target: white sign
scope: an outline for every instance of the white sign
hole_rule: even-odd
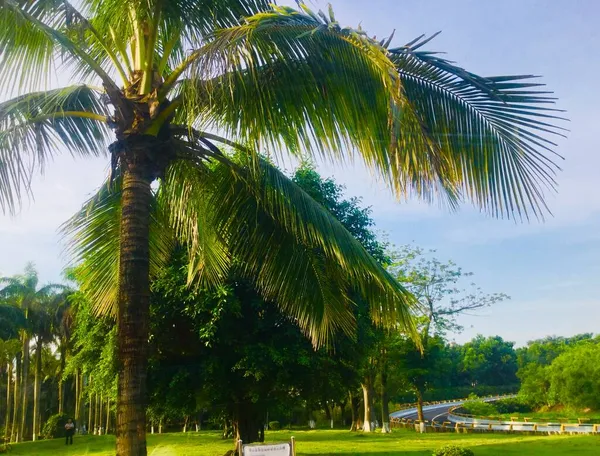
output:
[[[244,445],[242,450],[243,456],[291,456],[291,447],[290,443],[280,443],[276,444],[254,445]]]

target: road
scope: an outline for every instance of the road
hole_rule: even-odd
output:
[[[476,428],[480,429],[491,430],[530,431],[534,430],[534,423],[498,421],[481,419],[461,418],[461,422],[467,426],[472,425]],[[565,432],[570,433],[581,433],[586,434],[593,433],[597,433],[597,427],[591,424],[578,425],[576,424],[564,424],[562,427],[560,423],[540,423],[536,425],[535,430],[539,432],[561,433]],[[431,405],[423,407],[424,419],[429,422],[434,421],[439,424],[449,420],[448,417],[449,409],[456,406],[462,405],[465,401],[455,401],[442,404]],[[390,418],[402,418],[414,420],[418,419],[416,408],[411,408],[392,413]],[[487,401],[499,400],[499,397],[483,399]]]
[[[462,401],[456,401],[443,404],[430,405],[423,407],[424,419],[430,422],[434,420],[439,423],[441,423],[448,420],[447,415],[450,408],[460,405],[464,402]],[[405,418],[414,420],[418,418],[417,412],[416,408],[393,412],[390,416],[393,418]]]

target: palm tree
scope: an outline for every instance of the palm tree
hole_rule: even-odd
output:
[[[6,375],[7,379],[6,384],[7,393],[6,400],[6,410],[4,426],[5,430],[4,439],[7,443],[11,436],[11,412],[14,400],[12,393],[18,380],[18,372],[14,372],[14,364],[21,347],[19,339],[20,331],[24,329],[26,325],[26,321],[25,316],[22,310],[14,305],[6,304],[0,302],[0,366],[6,366]],[[15,380],[13,380],[13,372],[15,375]]]
[[[17,373],[19,380],[15,385],[15,417],[18,410],[16,406],[20,406],[20,421],[17,425],[16,440],[24,440],[27,434],[26,424],[29,393],[28,383],[30,358],[30,344],[33,328],[30,314],[31,308],[37,308],[43,300],[48,298],[52,293],[63,288],[60,284],[51,284],[38,288],[38,275],[34,265],[30,263],[26,266],[24,274],[12,277],[0,277],[0,284],[5,285],[0,290],[0,298],[17,305],[23,312],[25,319],[24,328],[21,332],[22,347],[21,364],[21,372]],[[17,390],[20,390],[20,398],[17,398]],[[15,418],[13,426],[17,423]]]
[[[34,441],[39,437],[41,429],[41,411],[40,407],[41,391],[41,387],[43,379],[42,364],[42,354],[45,346],[54,341],[57,335],[56,318],[58,313],[68,299],[69,290],[64,289],[62,293],[56,293],[48,294],[39,299],[30,309],[30,324],[32,336],[35,337],[35,366],[34,389],[33,428],[32,436]],[[61,379],[58,385],[62,385]]]
[[[71,297],[73,293],[71,290],[66,290],[57,297],[56,306],[53,318],[53,330],[59,356],[59,369],[57,373],[58,379],[58,413],[63,413],[64,409],[64,401],[65,397],[64,384],[64,376],[66,365],[67,356],[69,352],[71,343],[71,337],[73,326],[73,310],[71,304]]]
[[[29,191],[30,174],[58,150],[85,157],[110,153],[112,170],[109,182],[70,226],[76,237],[75,252],[86,261],[87,291],[101,309],[117,315],[119,368],[117,455],[145,455],[145,385],[147,349],[149,280],[167,260],[174,241],[189,247],[191,277],[209,285],[223,278],[233,257],[244,265],[244,271],[266,298],[275,300],[320,344],[337,329],[352,330],[348,283],[369,300],[374,318],[414,330],[409,317],[411,298],[331,216],[259,154],[312,155],[342,161],[358,157],[385,179],[399,197],[411,192],[428,199],[438,193],[453,207],[464,198],[496,216],[544,216],[544,189],[554,187],[551,134],[559,132],[553,123],[552,100],[525,76],[478,77],[421,48],[430,40],[422,37],[400,47],[391,47],[391,38],[378,42],[360,29],[341,28],[332,12],[315,14],[299,1],[297,9],[269,5],[270,0],[130,0],[80,0],[81,11],[65,0],[3,0],[0,5],[0,91],[16,90],[16,97],[0,105],[0,205],[14,212],[23,193]],[[62,74],[69,74],[82,83],[51,90],[44,89],[60,61]]]
[[[6,408],[4,424],[4,441],[9,443],[11,436],[11,420],[14,398],[11,391],[14,391],[16,380],[16,373],[14,370],[15,359],[21,348],[19,340],[15,338],[13,339],[7,339],[3,340],[0,336],[0,366],[6,365],[6,375],[7,379],[6,384]],[[15,378],[13,381],[13,373]]]

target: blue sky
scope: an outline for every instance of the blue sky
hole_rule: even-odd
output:
[[[600,34],[597,25],[600,14],[600,3],[595,0],[506,0],[500,1],[462,0],[425,0],[417,2],[393,0],[333,0],[338,21],[353,26],[359,23],[372,35],[384,37],[396,28],[395,44],[404,44],[422,33],[431,34],[441,30],[442,34],[429,44],[429,49],[445,51],[448,57],[471,71],[484,75],[538,73],[560,99],[558,107],[567,110],[570,119],[568,139],[559,141],[559,152],[566,158],[559,178],[559,193],[547,198],[554,215],[543,223],[516,224],[511,221],[490,219],[467,205],[455,214],[417,201],[397,202],[362,166],[344,167],[320,164],[320,171],[346,185],[348,195],[363,197],[364,204],[371,206],[378,229],[397,245],[412,243],[436,250],[440,260],[452,259],[465,269],[475,273],[474,280],[486,291],[507,293],[512,299],[460,321],[467,327],[463,333],[452,337],[461,342],[477,334],[498,335],[521,344],[530,339],[552,334],[569,335],[581,332],[599,332],[600,309],[600,197],[597,190],[600,165],[596,136],[599,120],[600,92],[598,88]],[[35,201],[25,203],[18,217],[0,216],[0,275],[18,274],[29,259],[35,262],[44,281],[57,281],[65,262],[57,229],[101,183],[107,171],[105,160],[74,161],[68,156],[59,156],[34,183]],[[313,1],[312,8],[326,8],[326,2]]]

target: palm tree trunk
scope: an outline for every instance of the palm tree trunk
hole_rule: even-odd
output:
[[[65,368],[66,356],[64,342],[61,342],[60,353],[60,369],[58,385],[58,413],[62,415],[64,408],[64,388],[63,375]],[[76,408],[77,410],[77,403]]]
[[[18,437],[19,441],[24,441],[26,436],[27,413],[28,405],[28,381],[30,357],[29,345],[30,341],[29,336],[24,332],[23,341],[23,352],[22,375],[20,388],[22,396],[21,403],[21,415],[19,433]]]
[[[39,336],[36,346],[35,373],[34,388],[34,399],[33,422],[33,430],[32,434],[34,442],[36,440],[39,434],[40,430],[40,405],[41,383],[42,355],[42,351],[43,345],[42,341]]]
[[[8,362],[7,371],[7,397],[6,404],[5,427],[5,433],[4,438],[5,442],[8,442],[10,438],[11,418],[12,399],[11,392],[12,381],[13,371],[13,363],[12,359]]]
[[[75,374],[75,410],[74,417],[76,425],[76,426],[80,426],[80,380],[79,371],[80,370],[76,369]]]
[[[21,367],[21,355],[19,352],[16,357],[15,370],[14,392],[13,397],[13,416],[11,432],[11,442],[18,442],[18,423],[20,400],[20,383],[21,379],[20,375]]]
[[[94,435],[98,435],[99,433],[99,401],[98,394],[95,394],[94,407],[94,421],[93,423]]]
[[[92,435],[93,431],[92,419],[93,413],[93,403],[92,394],[89,394],[88,417],[88,428],[87,432]]]
[[[110,397],[107,401],[106,408],[106,421],[105,434],[107,434],[109,433],[110,425],[110,411],[111,413],[110,406]]]
[[[103,411],[103,406],[104,404],[102,395],[100,395],[99,401],[98,420],[98,435],[102,435],[102,429]]]
[[[119,361],[116,440],[116,456],[146,456],[146,387],[149,320],[149,236],[151,196],[150,178],[139,152],[131,160],[123,159],[128,162],[123,175],[121,227],[119,291],[118,300],[118,357]]]

